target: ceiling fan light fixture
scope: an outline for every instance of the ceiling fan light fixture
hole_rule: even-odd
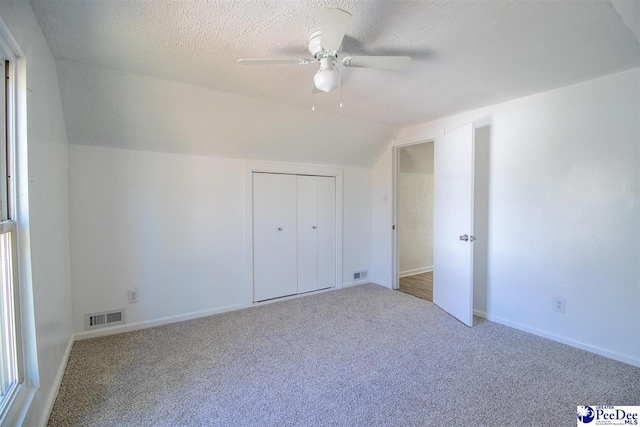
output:
[[[329,92],[339,87],[341,83],[340,73],[338,71],[334,66],[332,57],[325,57],[320,60],[320,69],[316,73],[314,77],[314,84],[317,89],[324,92]]]
[[[329,92],[339,87],[340,85],[340,75],[338,71],[334,69],[329,69],[327,70],[320,70],[315,74],[314,79],[314,83],[317,89],[324,92]]]

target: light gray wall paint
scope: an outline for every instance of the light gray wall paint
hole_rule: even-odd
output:
[[[398,205],[398,235],[399,257],[399,269],[400,275],[408,271],[433,267],[433,142],[428,142],[399,149],[399,166],[397,195]]]

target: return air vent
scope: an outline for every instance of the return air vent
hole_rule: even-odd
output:
[[[119,324],[124,323],[125,317],[125,309],[118,309],[120,310],[115,310],[98,313],[85,314],[85,330],[86,330],[116,325]]]
[[[364,271],[355,272],[353,276],[353,280],[362,280],[367,278],[367,270],[362,270]]]

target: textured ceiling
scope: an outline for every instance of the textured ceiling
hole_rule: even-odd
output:
[[[316,104],[316,111],[395,126],[404,126],[640,66],[640,48],[638,42],[608,1],[341,1],[258,1],[192,0],[186,1],[100,0],[32,0],[32,5],[55,58],[211,88],[217,90],[307,108]],[[249,67],[236,64],[237,58],[307,58],[306,41],[310,33],[319,28],[322,9],[337,6],[351,12],[353,19],[342,49],[349,54],[402,54],[414,57],[412,68],[402,72],[359,69],[342,69],[344,109],[337,108],[341,91],[311,95],[314,65]]]

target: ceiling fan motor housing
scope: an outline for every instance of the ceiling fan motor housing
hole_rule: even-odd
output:
[[[332,57],[325,57],[320,59],[320,69],[321,71],[334,69],[333,64],[334,61]]]
[[[321,44],[321,31],[319,30],[314,32],[310,35],[309,40],[308,49],[312,56],[316,58],[323,57],[323,50]]]

